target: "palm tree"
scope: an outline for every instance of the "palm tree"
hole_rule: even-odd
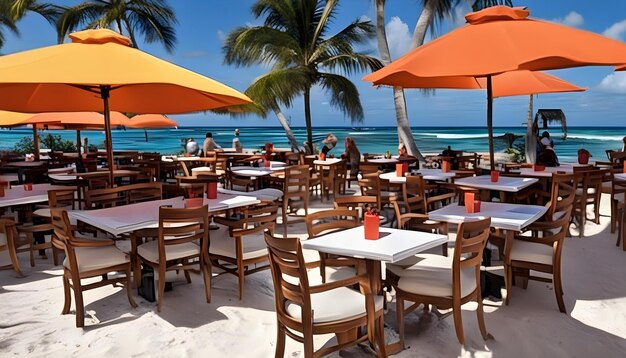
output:
[[[228,36],[223,49],[225,54],[225,63],[240,66],[250,66],[258,64],[272,65],[270,72],[263,76],[262,85],[266,91],[274,95],[277,102],[289,107],[296,96],[303,95],[306,127],[309,150],[313,150],[310,100],[311,88],[315,85],[321,85],[331,96],[330,105],[339,109],[354,122],[362,121],[364,115],[357,88],[348,78],[330,71],[340,70],[347,74],[359,71],[372,71],[382,67],[382,63],[375,58],[353,51],[353,45],[363,43],[374,35],[374,28],[370,21],[356,20],[334,35],[327,36],[329,23],[336,13],[338,0],[259,0],[252,6],[252,13],[257,19],[264,15],[265,19],[263,26],[250,26],[237,28]]]
[[[15,22],[10,15],[10,4],[6,1],[2,1],[0,4],[0,49],[4,44],[5,37],[4,34],[4,30],[7,29],[16,34],[20,34],[15,23]]]
[[[2,0],[2,2],[10,4],[8,7],[9,15],[12,19],[12,20],[16,22],[23,18],[28,12],[36,13],[42,16],[52,25],[56,27],[59,18],[64,9],[63,7],[48,3],[43,3],[37,0]]]
[[[502,5],[513,6],[513,4],[511,0],[474,0],[472,6],[472,10],[474,11],[478,11],[488,7],[490,7],[498,5]]]
[[[168,4],[166,0],[90,0],[66,9],[59,21],[58,27],[60,44],[67,34],[80,28],[103,28],[112,27],[121,34],[125,32],[130,38],[135,48],[137,48],[136,32],[142,33],[147,43],[161,42],[168,52],[172,52],[176,39],[174,25],[178,23],[174,11]]]

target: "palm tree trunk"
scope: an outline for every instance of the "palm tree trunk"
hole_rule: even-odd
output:
[[[305,121],[307,133],[307,140],[310,153],[313,153],[313,146],[312,127],[311,120],[310,97],[310,87],[306,87],[304,91],[304,101],[305,117]]]
[[[439,4],[439,0],[428,0],[425,4],[421,14],[416,24],[412,38],[409,51],[421,46],[424,42],[425,36],[429,26],[433,23],[435,12]]]
[[[396,118],[397,122],[399,139],[407,148],[408,153],[417,157],[420,161],[424,160],[423,156],[419,150],[412,134],[408,118],[404,93],[403,88],[394,88],[394,103],[396,111]],[[376,27],[378,47],[382,62],[386,65],[392,62],[387,40],[385,27],[384,0],[376,0],[376,10],[377,16]]]
[[[283,113],[279,110],[274,111],[277,117],[279,122],[282,126],[293,150],[299,150],[300,147],[290,127],[286,118]]]
[[[527,129],[525,139],[525,157],[527,163],[534,163],[536,159],[536,143],[535,134],[533,130],[533,111],[534,113],[533,104],[533,96],[532,93],[529,97],[528,115],[527,122]]]

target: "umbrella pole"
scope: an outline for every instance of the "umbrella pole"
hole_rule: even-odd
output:
[[[77,155],[76,172],[79,173],[85,172],[85,169],[84,164],[82,158],[81,149],[82,145],[81,140],[81,135],[80,130],[77,130],[76,133],[77,146],[76,144],[77,151]]]
[[[33,136],[34,154],[35,160],[38,161],[40,160],[40,145],[39,138],[37,130],[37,126],[38,125],[34,124],[32,125],[33,131]]]
[[[490,166],[490,170],[495,170],[495,161],[493,141],[493,125],[492,121],[493,111],[493,103],[492,80],[492,76],[488,74],[487,79],[487,97],[488,95],[487,104],[487,118],[488,138],[489,144]]]
[[[100,85],[101,98],[103,99],[104,107],[105,134],[105,143],[107,154],[107,162],[109,169],[109,185],[113,188],[113,154],[112,149],[111,128],[110,117],[109,100],[111,86],[107,85]]]

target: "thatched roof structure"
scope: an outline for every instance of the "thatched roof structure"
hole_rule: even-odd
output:
[[[548,123],[552,123],[556,122],[561,124],[564,140],[567,136],[567,128],[566,117],[564,113],[561,109],[539,109],[536,114],[534,120],[533,126],[535,129],[537,135],[539,135],[539,127],[538,122],[540,118],[542,121],[542,129],[548,129]]]

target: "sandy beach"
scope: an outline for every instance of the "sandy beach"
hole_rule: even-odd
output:
[[[52,265],[52,260],[37,260],[35,268],[28,266],[27,255],[21,254],[20,262],[26,277],[18,278],[12,270],[0,270],[0,298],[0,347],[3,356],[59,357],[64,356],[115,356],[194,357],[198,356],[269,357],[274,355],[276,323],[271,276],[268,270],[246,277],[244,300],[238,301],[236,278],[230,274],[213,278],[212,304],[205,303],[201,276],[192,275],[193,284],[185,284],[183,275],[170,274],[167,279],[174,282],[174,291],[166,292],[163,311],[158,315],[155,305],[134,294],[139,307],[134,310],[130,307],[122,289],[108,286],[85,293],[86,319],[84,329],[76,328],[74,310],[68,315],[60,315],[63,302],[62,270]],[[531,281],[527,290],[514,286],[511,305],[485,300],[485,319],[488,331],[495,338],[485,341],[481,338],[475,316],[475,304],[470,303],[463,306],[463,317],[467,345],[461,346],[456,339],[452,317],[440,320],[434,314],[420,310],[406,317],[407,348],[396,356],[403,357],[620,357],[626,349],[626,288],[624,276],[626,269],[626,253],[615,246],[616,236],[609,231],[608,199],[606,195],[602,201],[602,216],[600,226],[588,221],[585,238],[578,238],[574,228],[572,237],[566,239],[563,254],[563,283],[568,314],[559,313],[551,284]],[[302,357],[302,345],[288,338],[285,356]],[[357,346],[343,355],[352,357],[373,356],[369,350]],[[304,238],[306,229],[303,223],[290,225],[290,233]],[[384,317],[390,327],[396,327],[393,302]],[[316,349],[335,338],[331,336],[316,337]],[[330,206],[315,199],[312,206],[318,209]]]

